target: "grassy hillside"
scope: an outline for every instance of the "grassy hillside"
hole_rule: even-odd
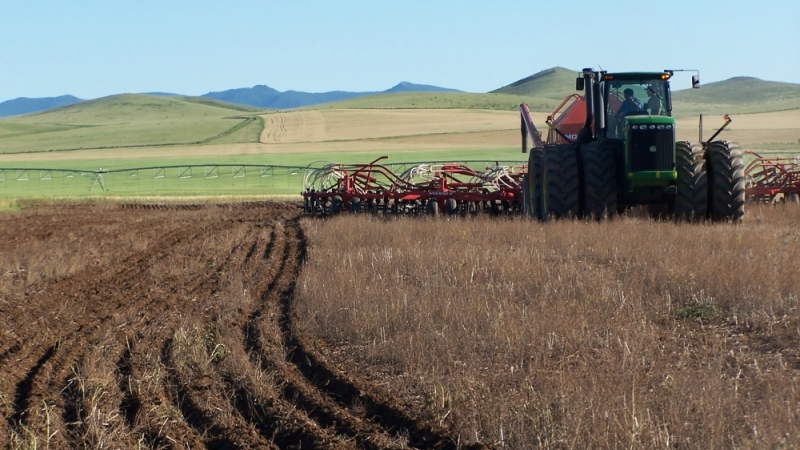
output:
[[[575,89],[575,82],[578,72],[561,67],[555,67],[538,72],[535,74],[517,81],[494,91],[492,93],[539,97],[552,99],[560,101],[570,94],[577,92]]]
[[[416,92],[373,95],[308,107],[302,109],[481,109],[504,110],[515,110],[519,108],[520,103],[527,102],[533,111],[551,111],[560,101],[551,98],[492,93],[438,92]]]
[[[692,114],[717,112],[722,113],[758,113],[796,109],[800,109],[800,84],[765,81],[757,78],[747,77],[735,77],[730,79],[703,85],[698,89],[687,89],[674,92],[675,110],[681,114]]]
[[[235,133],[237,142],[256,142],[261,128],[260,119],[252,114],[259,110],[239,105],[233,105],[206,98],[186,97],[166,97],[135,94],[123,94],[84,102],[46,112],[0,119],[0,153],[36,152],[81,149],[209,143],[224,139]]]

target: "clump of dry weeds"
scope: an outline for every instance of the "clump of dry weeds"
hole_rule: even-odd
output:
[[[515,448],[557,448],[790,447],[800,445],[800,303],[796,260],[800,247],[800,208],[751,206],[744,224],[681,225],[630,218],[604,222],[561,222],[542,224],[520,219],[382,220],[361,216],[306,222],[311,246],[294,311],[299,328],[323,341],[343,363],[383,379],[388,390],[411,401],[421,394],[430,413],[450,424],[463,441],[486,440]]]

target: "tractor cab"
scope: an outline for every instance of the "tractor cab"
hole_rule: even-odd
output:
[[[605,137],[615,139],[624,139],[623,132],[626,117],[643,115],[656,116],[671,116],[671,108],[667,108],[669,95],[669,82],[660,78],[648,78],[613,80],[601,81],[602,93],[604,99],[606,123]]]
[[[627,124],[627,118],[631,116],[658,116],[671,117],[672,108],[669,81],[672,75],[670,71],[658,72],[610,73],[593,71],[585,68],[582,74],[576,81],[576,90],[586,91],[586,128],[591,129],[591,134],[585,130],[582,140],[587,141],[598,138],[617,139],[625,139],[624,131]]]

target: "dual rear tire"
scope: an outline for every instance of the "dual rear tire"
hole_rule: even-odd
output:
[[[738,143],[725,141],[715,141],[708,144],[706,150],[706,158],[708,182],[708,217],[714,221],[725,221],[738,222],[744,217],[745,190],[745,182],[743,158],[743,153]]]

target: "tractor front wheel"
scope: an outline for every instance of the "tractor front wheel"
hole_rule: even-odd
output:
[[[708,207],[708,179],[706,175],[706,164],[703,154],[703,150],[700,144],[684,141],[676,142],[676,167],[677,175],[674,214],[675,218],[680,221],[701,221],[706,218]]]

